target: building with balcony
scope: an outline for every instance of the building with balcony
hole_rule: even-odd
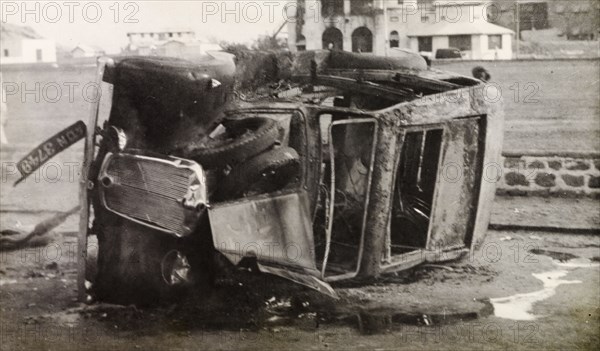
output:
[[[297,0],[296,19],[288,24],[288,48],[293,51],[322,49],[343,50],[357,52],[369,52],[386,56],[393,55],[391,48],[403,48],[426,53],[434,53],[438,49],[453,47],[461,49],[464,57],[470,59],[512,59],[512,30],[490,23],[487,16],[487,7],[490,1],[406,0]]]

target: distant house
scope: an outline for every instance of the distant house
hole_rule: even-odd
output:
[[[463,22],[457,23],[442,22],[420,26],[409,30],[407,34],[410,40],[410,48],[415,51],[422,52],[430,52],[434,54],[438,49],[453,48],[460,49],[463,58],[478,60],[482,59],[491,60],[506,60],[512,58],[512,38],[514,33],[512,30],[487,22],[483,21],[478,23]]]
[[[185,29],[166,29],[168,30],[156,31],[132,32],[127,33],[129,40],[129,44],[123,53],[131,55],[140,55],[144,56],[151,55],[178,57],[203,54],[207,51],[221,50],[220,46],[216,44],[208,43],[197,40],[193,31]]]
[[[0,59],[0,64],[7,64],[38,63],[56,63],[56,45],[54,41],[45,39],[38,35],[35,31],[28,27],[24,27],[1,22]]]
[[[71,55],[73,58],[96,57],[105,55],[105,51],[101,48],[95,46],[83,45],[79,44],[81,45],[76,46],[72,51],[71,49]]]

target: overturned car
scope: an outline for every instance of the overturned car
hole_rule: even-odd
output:
[[[420,56],[389,58],[335,51],[308,51],[299,53],[246,53],[235,58],[222,54],[196,61],[151,57],[104,58],[99,61],[98,80],[112,86],[107,108],[100,101],[92,106],[87,135],[81,197],[82,205],[80,241],[81,257],[85,258],[87,237],[94,234],[98,239],[97,271],[86,278],[93,281],[96,298],[123,303],[167,300],[190,287],[209,288],[216,273],[227,266],[249,266],[335,296],[329,282],[377,276],[413,267],[421,263],[456,259],[477,247],[486,233],[497,176],[485,166],[497,164],[501,151],[503,120],[501,104],[485,98],[485,85],[479,80],[428,68]],[[80,264],[80,292],[85,292],[85,264]]]

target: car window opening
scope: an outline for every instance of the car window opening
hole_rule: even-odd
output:
[[[443,129],[431,129],[423,131],[407,132],[403,142],[394,186],[392,211],[390,223],[389,251],[391,255],[396,255],[425,248],[426,246],[431,214],[432,203],[438,172],[438,165],[442,142]]]

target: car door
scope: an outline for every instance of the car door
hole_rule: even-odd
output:
[[[232,112],[237,116],[256,116],[272,118],[278,122],[283,132],[279,147],[291,147],[297,152],[301,160],[301,175],[299,181],[290,187],[266,193],[253,194],[237,199],[211,204],[209,216],[214,244],[216,249],[236,265],[244,259],[254,259],[260,271],[285,278],[332,296],[337,296],[332,288],[320,279],[320,274],[316,264],[312,224],[313,212],[311,203],[313,195],[309,189],[314,189],[316,163],[314,159],[315,151],[308,139],[307,124],[304,114],[300,110],[268,108]]]
[[[405,199],[403,203],[413,207],[412,217],[418,228],[420,215],[425,213],[427,220],[423,240],[414,245],[425,249],[434,255],[427,255],[428,261],[440,261],[453,258],[442,253],[447,252],[474,249],[485,239],[496,183],[501,174],[500,156],[502,145],[503,122],[502,103],[500,97],[494,101],[488,98],[487,86],[479,85],[417,100],[400,105],[393,113],[402,119],[399,134],[397,170],[395,179]]]

